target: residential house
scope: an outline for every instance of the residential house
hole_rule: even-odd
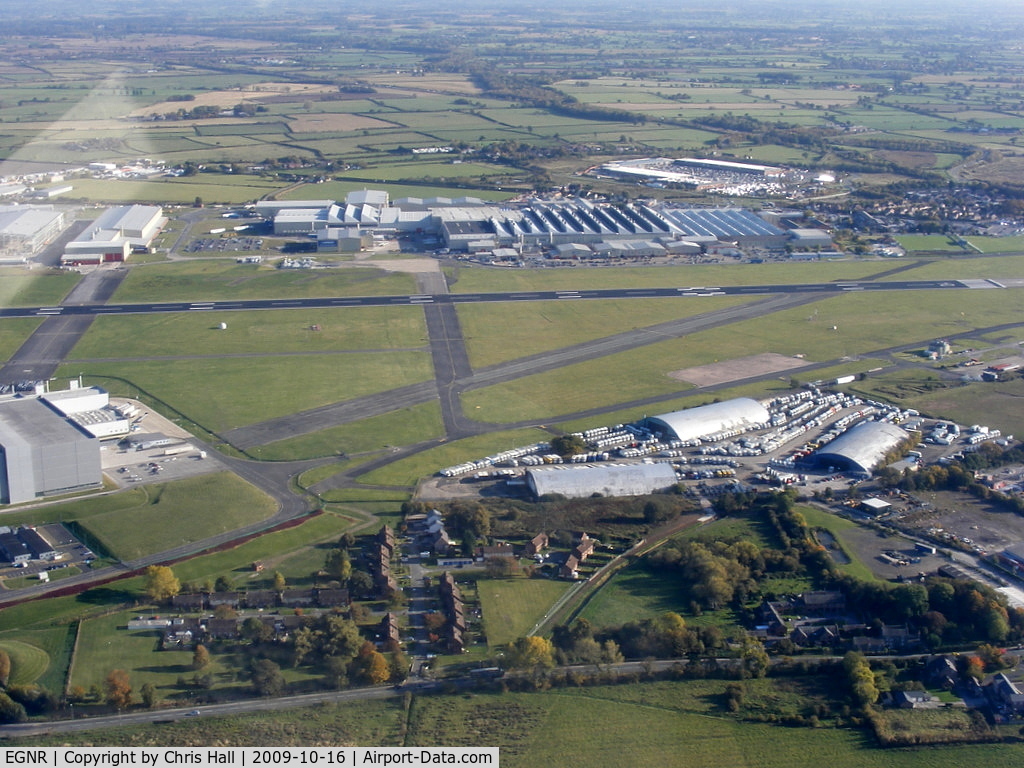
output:
[[[316,590],[316,604],[322,608],[341,607],[348,607],[351,603],[350,593],[348,589],[340,588],[321,588]]]
[[[273,590],[255,590],[244,593],[244,604],[246,608],[255,610],[262,609],[267,609],[276,607],[278,603],[278,593]]]
[[[314,591],[311,589],[286,589],[281,592],[281,605],[287,607],[304,607],[313,605],[315,601]]]
[[[574,554],[570,554],[560,569],[559,573],[560,577],[574,580],[579,578],[580,559]]]
[[[549,546],[549,539],[547,534],[542,532],[533,537],[526,545],[524,549],[524,555],[527,557],[534,557],[542,552]]]
[[[239,593],[234,591],[228,592],[212,592],[207,594],[206,599],[207,607],[212,608],[222,605],[226,605],[232,608],[238,608],[241,602]]]

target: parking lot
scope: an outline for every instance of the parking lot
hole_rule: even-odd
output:
[[[40,572],[48,572],[52,578],[57,578],[60,571],[73,568],[78,569],[74,572],[88,569],[95,556],[91,550],[74,536],[60,522],[46,525],[35,526],[37,531],[51,544],[58,554],[58,559],[49,561],[31,560],[22,567],[16,567],[6,563],[0,569],[0,579],[19,578],[37,578]]]
[[[141,415],[133,425],[133,434],[161,434],[173,439],[175,443],[139,451],[116,442],[105,443],[101,450],[101,466],[106,477],[120,487],[129,487],[139,484],[171,481],[206,473],[221,471],[224,467],[215,454],[206,452],[192,440],[192,436],[182,428],[160,415],[149,411],[143,403],[116,398],[116,403],[131,402],[138,408]]]
[[[208,238],[198,238],[187,244],[181,251],[188,253],[219,252],[249,251],[257,251],[262,250],[264,241],[262,237],[232,237],[228,238],[210,237]]]

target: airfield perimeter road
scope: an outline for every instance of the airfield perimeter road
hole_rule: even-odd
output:
[[[411,304],[424,306],[435,370],[435,380],[242,428],[218,436],[234,446],[244,449],[440,398],[447,441],[514,425],[490,425],[470,420],[461,412],[460,393],[671,338],[763,315],[844,292],[991,288],[1003,288],[1004,283],[989,281],[872,281],[757,286],[518,292],[486,294],[449,294],[442,273],[418,277],[424,293],[402,296],[214,302],[186,302],[106,305],[127,269],[99,270],[89,273],[60,307],[12,308],[0,310],[0,317],[42,316],[47,318],[0,373],[0,382],[25,380],[27,370],[46,371],[48,379],[94,318],[102,314],[119,314]],[[474,371],[471,367],[456,313],[456,304],[472,302],[576,300],[666,297],[693,298],[732,295],[766,298],[743,305],[636,330]],[[121,565],[81,574],[47,585],[40,585],[0,596],[1,605],[116,576],[155,563],[168,562],[233,541],[308,513],[310,501],[291,492],[291,481],[299,472],[332,459],[303,462],[255,462],[222,455],[222,460],[233,471],[274,498],[280,507],[275,515],[265,521]],[[404,447],[359,466],[362,473],[438,444],[434,440]],[[353,481],[344,471],[328,481],[324,487],[340,487]],[[9,368],[13,379],[1,378]]]

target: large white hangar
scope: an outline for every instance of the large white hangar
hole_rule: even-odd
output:
[[[808,456],[806,463],[815,468],[823,468],[834,467],[850,473],[867,476],[882,462],[887,454],[910,435],[900,427],[887,422],[864,421],[847,430],[834,440]]]
[[[750,398],[738,398],[652,417],[646,419],[646,426],[653,432],[662,436],[663,441],[677,440],[686,441],[697,439],[707,435],[734,430],[748,430],[760,427],[770,422],[771,417],[766,407],[758,401]]]
[[[134,248],[148,248],[155,237],[168,221],[159,206],[132,205],[115,207],[106,210],[78,236],[66,244],[61,260],[62,264],[67,266],[96,265],[103,263],[124,262]]]
[[[645,464],[563,465],[530,469],[526,473],[526,480],[530,491],[538,497],[550,494],[556,494],[569,498],[586,498],[598,493],[602,496],[630,496],[650,494],[667,489],[676,484],[677,478],[672,465],[665,463]]]

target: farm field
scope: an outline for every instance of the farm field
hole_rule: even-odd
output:
[[[102,739],[109,746],[171,746],[205,743],[258,746],[310,746],[328,737],[331,743],[372,744],[382,746],[500,746],[502,766],[529,766],[544,762],[561,766],[569,756],[600,764],[629,753],[630,764],[642,768],[675,764],[682,752],[699,764],[736,768],[812,768],[825,762],[836,768],[918,768],[924,761],[937,768],[959,768],[965,761],[981,761],[993,768],[1013,767],[1022,759],[1020,744],[969,745],[943,748],[878,749],[862,730],[794,728],[743,722],[717,709],[716,701],[724,700],[725,680],[554,690],[540,693],[468,694],[463,697],[414,698],[408,713],[400,698],[344,706],[332,705],[230,718],[206,717],[201,721],[105,730]],[[11,745],[78,745],[95,742],[95,734],[66,734],[18,740]],[[758,683],[748,696],[755,703],[781,694]],[[787,707],[793,707],[806,691],[799,687],[784,694]]]
[[[205,174],[201,177],[156,179],[147,181],[92,179],[75,180],[73,192],[69,193],[69,198],[85,202],[99,202],[109,204],[128,204],[141,203],[171,205],[191,205],[197,197],[206,202],[233,204],[249,203],[280,187],[280,183],[250,176],[219,175]],[[189,151],[190,156],[216,158],[224,156],[221,150]],[[240,149],[237,153],[238,160],[245,157],[248,153]]]

